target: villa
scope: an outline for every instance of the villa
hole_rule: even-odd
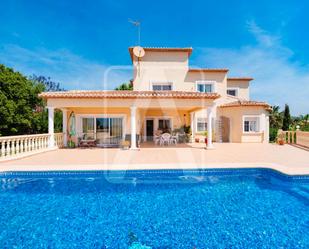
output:
[[[64,143],[66,147],[69,137],[76,143],[82,139],[95,139],[98,146],[116,146],[129,137],[131,149],[136,149],[140,142],[154,141],[158,132],[165,133],[174,133],[185,127],[190,127],[191,141],[197,141],[207,134],[207,148],[213,148],[213,141],[220,142],[247,143],[268,143],[269,133],[269,111],[270,107],[267,103],[250,100],[249,94],[250,82],[254,79],[247,77],[228,77],[229,70],[222,68],[193,68],[189,66],[189,59],[193,48],[159,48],[143,47],[144,56],[139,56],[134,53],[134,48],[130,46],[129,51],[133,66],[133,91],[108,90],[89,91],[77,90],[58,92],[45,92],[39,95],[46,100],[49,113],[49,133],[53,141],[54,128],[53,119],[55,109],[61,109],[63,113],[63,125]],[[76,130],[75,134],[69,134],[70,119],[73,118],[76,125]]]

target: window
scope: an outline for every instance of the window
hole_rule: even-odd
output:
[[[215,92],[214,85],[215,87],[215,82],[209,81],[197,81],[196,84],[197,84],[196,86],[196,90],[199,92],[208,93]]]
[[[155,91],[168,91],[172,90],[172,83],[154,83],[152,86],[152,90]]]
[[[205,118],[197,118],[197,132],[202,132],[207,130],[207,119]]]
[[[259,117],[244,117],[244,125],[243,123],[244,127],[243,128],[244,132],[259,132]]]
[[[158,122],[158,129],[162,131],[163,133],[168,132],[168,133],[171,132],[171,123],[170,119],[159,119]]]
[[[229,89],[227,89],[227,94],[233,96],[238,96],[238,92],[237,89],[231,88]]]

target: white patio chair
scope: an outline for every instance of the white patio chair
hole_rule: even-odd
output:
[[[154,141],[155,145],[156,145],[160,144],[162,131],[160,130],[156,130],[154,134]]]
[[[161,139],[161,135],[154,135],[154,141],[155,145],[161,144],[160,143]]]
[[[161,135],[160,146],[167,144],[168,145],[170,144],[170,140],[171,136],[169,133],[164,133]]]
[[[174,144],[177,145],[178,141],[178,134],[174,135],[172,135],[170,139],[170,144]]]

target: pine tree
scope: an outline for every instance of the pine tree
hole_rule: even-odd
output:
[[[290,113],[289,107],[286,103],[285,105],[284,113],[283,122],[282,129],[285,131],[289,130],[289,128],[291,124],[292,121]]]

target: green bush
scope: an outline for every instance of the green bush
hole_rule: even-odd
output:
[[[278,130],[277,128],[270,128],[269,133],[269,138],[270,142],[276,142],[276,141]]]

